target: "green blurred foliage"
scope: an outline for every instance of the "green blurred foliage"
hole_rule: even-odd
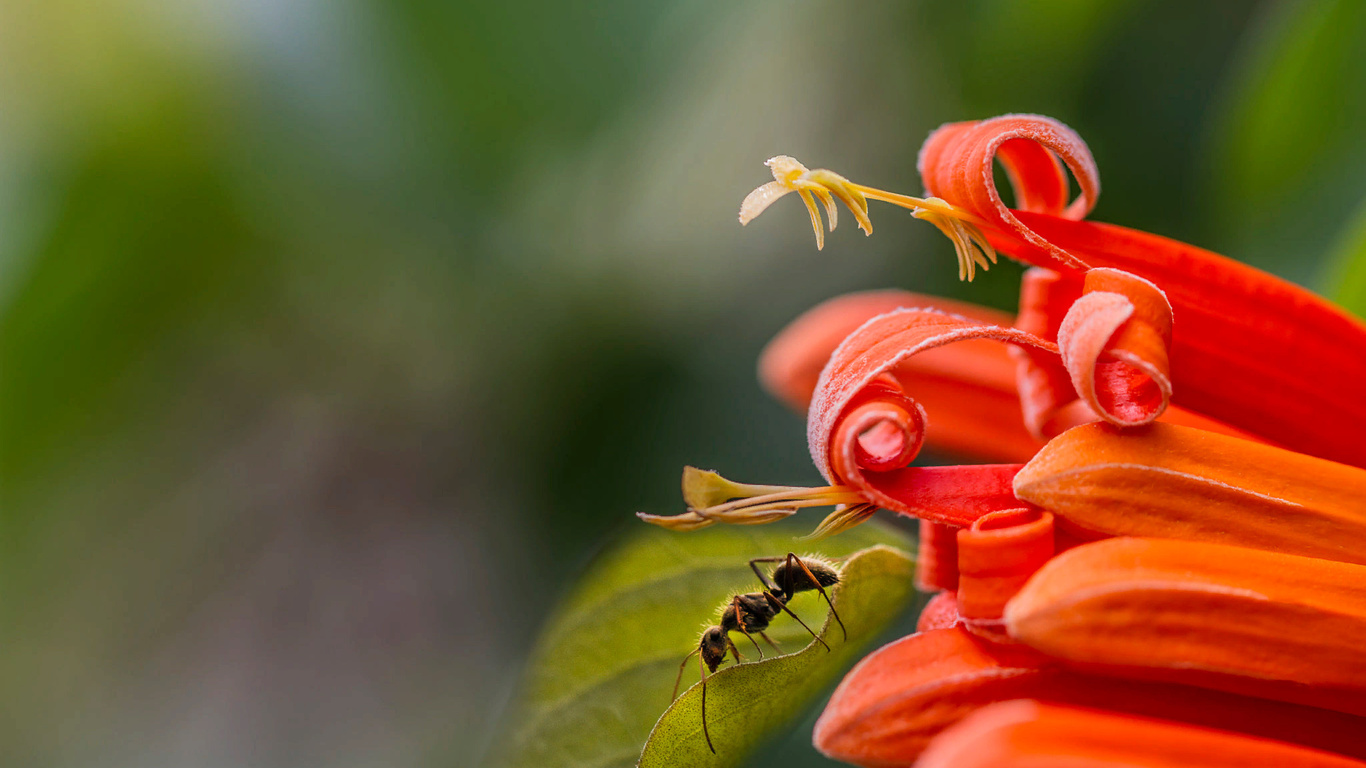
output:
[[[1366,51],[1360,43],[1366,33],[1366,5],[1348,0],[1305,0],[1266,8],[1259,24],[1250,31],[1241,64],[1231,80],[1232,87],[1211,156],[1210,211],[1218,233],[1242,259],[1302,281],[1319,278],[1326,250],[1333,244],[1339,230],[1366,193],[1366,145],[1361,138],[1366,116]]]
[[[603,538],[633,523],[632,510],[675,510],[679,465],[716,466],[743,480],[810,482],[802,423],[757,390],[752,365],[765,340],[805,307],[844,290],[895,285],[1010,307],[1018,271],[1004,265],[970,288],[956,284],[949,244],[897,210],[874,210],[875,238],[842,227],[817,254],[799,206],[779,206],[743,230],[733,223],[738,200],[767,176],[761,160],[783,152],[879,186],[916,193],[915,150],[938,123],[1011,111],[1049,112],[1089,139],[1105,185],[1096,217],[1190,240],[1301,281],[1359,274],[1358,237],[1366,148],[1359,135],[1366,88],[1360,3],[1107,1],[816,4],[618,1],[585,9],[554,3],[138,3],[0,3],[0,556],[0,760],[33,765],[457,764],[494,720],[543,616]],[[798,734],[770,757],[790,768],[817,759]]]

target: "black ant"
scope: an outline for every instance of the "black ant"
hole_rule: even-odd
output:
[[[763,591],[734,595],[723,609],[719,624],[708,628],[702,634],[698,648],[689,653],[680,665],[673,695],[676,699],[684,667],[694,654],[698,654],[702,687],[701,702],[703,732],[710,750],[715,753],[706,725],[706,683],[708,672],[714,673],[730,651],[738,664],[742,657],[728,634],[738,630],[749,639],[762,659],[764,654],[751,633],[759,634],[775,651],[781,652],[776,643],[764,632],[780,610],[791,616],[830,652],[829,644],[787,607],[787,603],[799,592],[817,590],[830,606],[831,612],[847,640],[847,632],[824,587],[836,586],[840,580],[839,571],[832,565],[816,558],[803,558],[789,552],[786,556],[756,558],[749,561],[750,566],[764,587]],[[758,563],[780,562],[768,577],[761,571]]]

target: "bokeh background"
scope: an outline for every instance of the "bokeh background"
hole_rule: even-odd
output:
[[[1002,265],[968,290],[956,284],[952,248],[931,228],[890,207],[872,212],[878,235],[867,240],[847,222],[816,252],[803,208],[793,200],[743,230],[734,221],[740,199],[768,177],[762,160],[783,152],[882,188],[919,192],[913,161],[923,137],[939,123],[1016,111],[1043,112],[1068,122],[1090,141],[1105,186],[1095,218],[1160,232],[1232,255],[1354,303],[1366,302],[1366,23],[1366,5],[1351,1],[1037,0],[858,3],[609,0],[605,3],[267,0],[0,0],[0,763],[39,766],[460,766],[478,763],[544,615],[596,550],[634,525],[633,510],[676,511],[680,465],[715,466],[742,480],[811,482],[802,420],[764,398],[753,377],[763,342],[808,305],[846,290],[895,285],[1010,307],[1020,270]],[[799,749],[781,751],[782,765],[820,762]]]

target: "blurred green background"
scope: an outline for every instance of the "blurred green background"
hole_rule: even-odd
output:
[[[765,340],[806,307],[844,290],[895,285],[1010,307],[1020,270],[1003,265],[967,291],[956,283],[951,246],[930,228],[889,207],[872,212],[879,232],[867,240],[847,221],[818,254],[801,205],[784,203],[744,230],[734,220],[740,199],[769,176],[761,161],[782,152],[875,186],[918,193],[914,157],[923,137],[939,123],[1016,111],[1049,113],[1079,130],[1095,152],[1105,189],[1094,218],[1154,230],[1235,256],[1363,306],[1366,290],[1366,4],[1354,2],[1027,1],[806,3],[768,2],[441,3],[434,0],[0,2],[0,692],[0,763],[42,766],[467,766],[481,754],[542,617],[599,546],[634,525],[633,510],[676,511],[678,469],[687,462],[762,482],[810,482],[802,420],[768,401],[754,384],[753,363]],[[819,763],[797,733],[781,764]]]

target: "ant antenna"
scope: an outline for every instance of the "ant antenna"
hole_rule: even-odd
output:
[[[701,676],[702,689],[701,698],[701,717],[704,736],[710,751],[714,754],[717,754],[709,735],[706,718],[706,689],[707,673],[701,656],[699,656],[699,668]]]
[[[671,700],[676,700],[678,695],[678,690],[681,683],[681,677],[687,663],[692,657],[700,652],[700,647],[690,652],[683,660],[680,664]]]

